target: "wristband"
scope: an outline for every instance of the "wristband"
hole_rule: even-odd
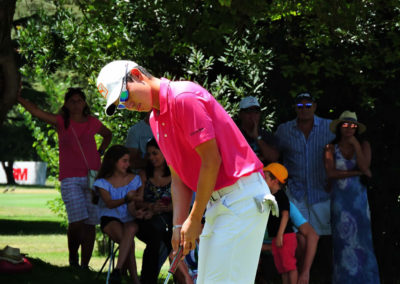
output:
[[[172,229],[173,227],[173,229],[182,228],[182,225],[173,225]]]
[[[103,156],[104,154],[104,150],[98,149],[98,154],[99,152],[100,156]]]

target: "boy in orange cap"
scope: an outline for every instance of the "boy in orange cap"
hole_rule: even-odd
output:
[[[282,276],[282,283],[297,283],[298,274],[297,270],[295,254],[297,245],[296,233],[292,230],[292,224],[289,218],[290,204],[285,192],[280,190],[286,183],[288,176],[288,171],[284,166],[278,163],[272,163],[263,168],[265,179],[269,187],[271,192],[275,197],[279,207],[279,217],[270,216],[267,227],[269,237],[273,237],[272,244],[272,252],[275,265],[278,271]]]

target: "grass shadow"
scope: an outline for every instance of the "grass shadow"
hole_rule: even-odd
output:
[[[79,283],[92,284],[105,283],[107,272],[106,268],[100,275],[97,271],[90,271],[63,266],[63,267],[52,265],[37,258],[27,258],[33,266],[32,271],[23,273],[0,273],[0,283],[15,284],[25,283],[34,284],[62,284]],[[128,276],[123,276],[122,284],[132,283]],[[164,283],[166,277],[160,277],[156,283],[160,284]],[[167,283],[173,283],[172,279]]]
[[[0,183],[0,188],[18,188],[35,189],[54,189],[54,185],[29,185],[19,184],[11,185],[4,183]]]
[[[0,283],[14,284],[21,283],[38,283],[42,284],[49,283],[65,284],[76,283],[89,283],[87,284],[96,283],[105,283],[105,273],[101,274],[99,278],[97,278],[97,272],[93,271],[87,271],[75,268],[54,266],[37,258],[29,258],[29,260],[33,266],[32,271],[23,273],[0,273]]]
[[[32,235],[45,234],[43,235],[50,234],[66,234],[66,228],[62,227],[61,223],[57,222],[49,221],[34,221],[12,220],[0,219],[0,235]]]

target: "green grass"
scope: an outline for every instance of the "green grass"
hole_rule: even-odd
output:
[[[27,254],[28,258],[32,260],[34,267],[32,273],[17,276],[13,275],[9,276],[0,274],[0,283],[73,283],[99,283],[99,280],[95,281],[96,272],[82,274],[82,271],[71,270],[68,266],[68,252],[67,245],[66,228],[61,226],[61,218],[55,215],[47,206],[47,202],[59,196],[59,192],[52,188],[46,187],[42,188],[25,186],[19,186],[12,190],[5,191],[6,187],[0,184],[0,250],[7,245],[14,247],[20,248],[21,252]],[[99,271],[106,258],[98,254],[96,247],[90,263],[91,268],[95,271]],[[145,245],[140,241],[136,239],[136,257],[138,269],[140,273],[143,252]],[[163,283],[162,278],[165,278],[168,268],[167,262],[163,267],[161,272],[160,283]],[[104,274],[100,277],[104,278]]]
[[[20,220],[37,221],[41,220],[46,221],[55,221],[60,223],[61,219],[51,212],[47,205],[48,201],[52,200],[61,194],[54,189],[41,189],[17,187],[14,191],[8,191],[4,194],[4,187],[0,185],[0,218],[11,220]]]

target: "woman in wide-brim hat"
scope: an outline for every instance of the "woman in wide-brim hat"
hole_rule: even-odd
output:
[[[359,122],[358,122],[356,113],[354,112],[348,111],[344,111],[340,116],[339,118],[332,121],[330,125],[330,129],[333,133],[337,134],[337,126],[342,123],[344,122],[351,123],[358,126],[355,127],[357,131],[356,132],[357,134],[361,134],[366,131],[366,126],[363,124]]]
[[[336,134],[336,139],[326,146],[325,157],[325,167],[332,186],[331,201],[331,220],[333,251],[333,283],[379,283],[379,272],[373,248],[369,210],[366,188],[360,181],[360,175],[371,177],[370,165],[371,161],[371,148],[368,142],[359,140],[358,135],[366,131],[366,126],[358,121],[355,112],[344,111],[338,119],[331,121],[330,130]]]

